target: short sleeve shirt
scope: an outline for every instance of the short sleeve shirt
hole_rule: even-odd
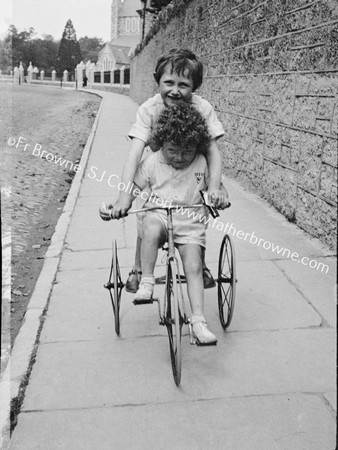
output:
[[[174,168],[166,162],[165,158],[161,150],[152,154],[142,162],[137,171],[134,178],[134,182],[141,189],[149,185],[145,207],[201,204],[200,190],[206,190],[208,179],[208,169],[206,160],[203,155],[198,154],[193,161],[187,168],[180,170]],[[174,231],[174,242],[177,244],[197,244],[205,248],[206,230],[207,224],[209,220],[207,208],[203,206],[191,209],[183,207],[172,210],[172,215]],[[165,210],[157,210],[155,211],[149,211],[145,214],[156,215],[167,230],[167,215]],[[142,220],[138,223],[139,227],[138,231],[142,237],[142,228],[143,224]]]
[[[128,135],[131,138],[137,138],[145,142],[146,145],[149,145],[149,140],[152,126],[165,106],[162,98],[160,94],[157,94],[149,99],[139,107],[136,117],[136,121],[133,125]],[[224,131],[223,127],[210,103],[206,100],[196,94],[192,94],[191,101],[192,105],[199,111],[206,121],[209,133],[212,139],[216,139],[224,135]]]
[[[184,169],[176,169],[167,162],[161,150],[152,154],[142,162],[138,168],[134,178],[135,184],[142,190],[148,185],[152,194],[152,198],[161,198],[165,201],[169,201],[173,204],[187,204],[200,203],[201,199],[199,191],[207,188],[208,171],[206,159],[203,155],[197,154],[191,164]]]

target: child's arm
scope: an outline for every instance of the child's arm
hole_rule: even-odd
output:
[[[216,139],[212,139],[208,150],[206,155],[207,163],[208,163],[209,179],[208,196],[213,203],[214,203],[216,207],[221,209],[227,206],[228,200],[228,195],[226,189],[221,189],[222,175],[222,162],[220,153],[217,144]]]
[[[132,183],[137,169],[139,165],[145,146],[145,142],[137,138],[133,138],[127,158],[124,165],[122,176],[122,180],[125,184]],[[118,219],[124,217],[127,213],[130,208],[132,203],[132,199],[128,193],[124,191],[120,191],[119,197],[113,208],[110,216],[114,219]]]
[[[149,112],[149,100],[139,107],[136,116],[136,120],[127,136],[132,137],[132,141],[128,155],[124,165],[122,176],[122,180],[126,185],[133,182],[135,174],[140,162],[145,146],[149,139],[151,124],[151,115]],[[112,214],[112,218],[118,219],[126,215],[131,206],[131,201],[127,193],[123,191],[120,191],[119,197],[113,208]]]
[[[103,202],[100,207],[99,210],[99,214],[101,218],[105,221],[109,221],[112,219],[118,219],[118,217],[114,217],[113,214],[113,205],[107,205],[107,204]],[[134,183],[133,183],[131,192],[126,194],[131,205],[132,203],[138,196],[142,190]],[[127,213],[124,214],[127,215]]]

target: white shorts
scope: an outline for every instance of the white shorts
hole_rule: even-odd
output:
[[[204,221],[194,220],[174,211],[173,214],[174,244],[196,244],[206,248],[206,225]],[[141,214],[137,218],[138,235],[142,240],[143,225],[143,221],[146,216],[154,216],[161,222],[165,231],[167,237],[168,239],[168,225],[167,214],[165,210],[159,210],[157,211],[151,211]]]

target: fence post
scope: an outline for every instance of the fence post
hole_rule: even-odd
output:
[[[33,76],[33,71],[34,71],[31,61],[27,70],[28,74],[27,81],[29,83],[31,83]]]
[[[83,75],[86,68],[86,66],[82,60],[78,65],[77,68],[77,75],[78,87],[81,88],[83,87],[83,83],[84,79]],[[85,76],[87,76],[86,73]]]
[[[45,72],[44,70],[41,70],[40,75],[40,80],[43,81],[44,80]]]
[[[56,80],[56,70],[53,70],[52,73],[52,81],[55,82]]]
[[[68,72],[66,69],[63,73],[63,81],[66,82],[68,81]]]
[[[14,82],[20,83],[20,72],[18,67],[15,67],[14,70]]]
[[[93,84],[94,82],[95,63],[92,63],[88,69],[88,79],[89,83]]]
[[[123,86],[124,82],[124,74],[125,66],[122,66],[120,70],[120,86]]]
[[[24,81],[24,69],[22,63],[23,62],[20,62],[19,71],[19,84],[23,83]]]

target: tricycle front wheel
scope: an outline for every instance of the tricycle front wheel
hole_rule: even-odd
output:
[[[225,235],[222,241],[220,249],[218,269],[218,303],[219,315],[221,324],[224,329],[228,328],[231,322],[235,305],[236,285],[236,270],[235,251],[233,241],[229,235]]]
[[[110,296],[114,314],[115,318],[115,331],[117,335],[120,335],[120,319],[119,315],[120,311],[121,296],[124,285],[122,281],[118,260],[117,249],[117,243],[114,238],[112,245],[112,258],[109,278],[108,282],[103,286],[109,290]]]

